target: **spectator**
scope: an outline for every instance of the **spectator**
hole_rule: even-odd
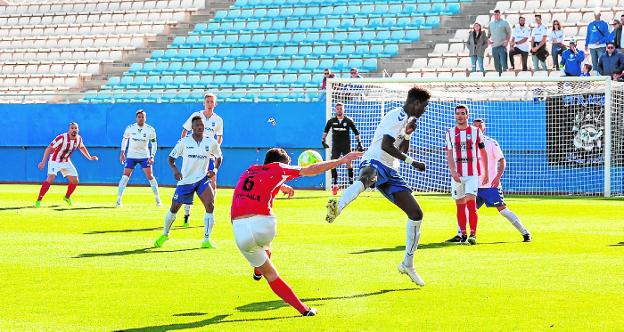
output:
[[[507,69],[507,46],[511,37],[511,29],[508,22],[502,19],[501,16],[500,10],[496,9],[494,12],[494,21],[490,22],[488,30],[488,37],[492,46],[492,56],[494,59],[495,70],[500,74]]]
[[[546,26],[542,24],[541,15],[537,14],[535,17],[535,21],[536,25],[533,29],[531,34],[532,38],[532,46],[531,50],[533,63],[533,70],[535,71],[540,70],[540,64],[544,71],[547,71],[547,67],[545,62],[548,56],[548,52],[546,49],[546,43],[548,31]]]
[[[350,78],[362,78],[362,77],[359,73],[359,72],[357,68],[351,68],[350,73]]]
[[[331,70],[326,68],[325,70],[324,68],[324,76],[322,81],[321,90],[326,90],[327,86],[327,79],[330,78],[335,78],[335,74],[331,72]]]
[[[588,63],[585,63],[583,66],[582,71],[580,76],[583,77],[587,77],[591,76],[592,65]]]
[[[608,24],[600,19],[601,17],[601,13],[595,10],[594,15],[595,20],[589,23],[587,28],[587,32],[585,42],[585,53],[589,52],[591,56],[592,64],[593,68],[598,68],[598,63],[600,56],[605,53],[605,47],[610,35],[609,30]]]
[[[606,48],[606,53],[600,56],[597,69],[598,73],[603,76],[611,76],[614,80],[618,80],[622,76],[622,72],[624,69],[624,55],[618,52],[617,51],[613,42],[608,42]]]
[[[622,15],[621,18],[619,26],[614,30],[612,34],[613,36],[613,41],[615,46],[617,50],[621,52],[624,51],[624,42],[622,32],[622,22],[624,22],[624,15]]]
[[[511,50],[509,54],[509,58],[512,70],[515,70],[514,57],[515,55],[520,54],[522,59],[522,71],[527,71],[528,69],[527,65],[529,48],[529,38],[531,34],[531,29],[527,26],[525,26],[525,17],[519,17],[518,25],[514,28],[511,40],[510,46]]]
[[[615,41],[615,35],[617,30],[621,27],[621,23],[619,20],[615,19],[611,22],[612,29],[609,35],[609,40],[607,41]]]
[[[553,61],[553,70],[560,70],[559,61],[559,55],[562,55],[566,48],[563,43],[565,36],[560,23],[558,20],[554,20],[552,29],[550,35],[550,40],[552,44],[551,49],[551,53]]]
[[[565,50],[562,55],[561,59],[561,63],[565,76],[581,76],[582,72],[581,68],[586,54],[582,51],[577,49],[576,44],[576,40],[572,39],[569,44],[569,49]]]
[[[476,72],[477,64],[478,63],[481,72],[484,73],[485,72],[484,65],[484,55],[485,51],[489,44],[488,39],[484,31],[483,33],[481,24],[477,22],[474,22],[472,31],[469,34],[467,42],[467,47],[469,51],[469,55],[471,60],[472,72]]]

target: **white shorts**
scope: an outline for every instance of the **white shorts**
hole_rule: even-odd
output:
[[[65,177],[69,176],[73,176],[77,177],[78,175],[77,171],[75,167],[71,161],[63,162],[49,161],[48,164],[48,170],[47,174],[50,175],[56,175],[60,171],[63,176]]]
[[[233,221],[233,230],[237,246],[241,252],[253,267],[258,267],[264,264],[267,260],[268,256],[264,249],[270,249],[270,245],[276,234],[276,220],[275,216],[257,215],[251,217],[239,219]]]
[[[463,198],[468,194],[472,195],[476,197],[478,192],[479,182],[479,176],[460,176],[460,182],[456,182],[451,178],[451,189],[452,199],[457,200]]]

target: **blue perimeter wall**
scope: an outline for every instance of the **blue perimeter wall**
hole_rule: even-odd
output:
[[[181,135],[182,124],[192,112],[204,109],[202,104],[70,104],[34,105],[0,105],[0,182],[41,182],[45,179],[47,167],[40,171],[37,167],[45,148],[55,136],[67,130],[69,121],[77,121],[80,126],[80,132],[90,153],[99,157],[99,161],[87,161],[78,150],[71,157],[79,172],[81,183],[102,184],[118,184],[123,168],[119,161],[121,138],[126,126],[135,122],[135,111],[143,108],[147,113],[147,122],[156,129],[158,138],[158,151],[154,168],[155,175],[161,185],[175,185],[175,181],[167,164],[167,156]],[[278,146],[286,149],[295,163],[300,152],[311,147],[322,153],[320,140],[325,121],[325,103],[222,103],[217,106],[216,111],[224,120],[224,139],[223,144],[224,162],[217,179],[220,186],[234,186],[241,173],[252,164],[262,162],[267,149]],[[323,188],[325,183],[324,175],[295,179],[291,184],[300,188]],[[138,166],[130,180],[130,184],[148,184]],[[57,182],[64,181],[59,173]]]

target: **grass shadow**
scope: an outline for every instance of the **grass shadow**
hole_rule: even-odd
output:
[[[54,211],[75,211],[82,210],[109,209],[115,209],[115,207],[113,206],[93,206],[91,207],[75,207],[59,208],[53,208]]]
[[[27,206],[8,207],[0,207],[0,211],[21,210],[24,209],[33,209],[35,208],[34,205],[29,205]],[[56,208],[60,206],[58,205],[52,205],[47,208]]]
[[[91,231],[83,233],[83,234],[90,235],[97,234],[118,233],[122,233],[143,232],[161,230],[162,230],[162,226],[158,227],[150,228],[132,229],[112,230],[95,231]],[[171,228],[174,230],[181,229],[187,229],[205,227],[203,226],[198,226],[188,227],[176,226]]]
[[[199,250],[204,249],[199,247],[195,248],[180,249],[172,250],[160,250],[154,251],[155,247],[145,247],[147,248],[142,248],[131,250],[114,252],[102,253],[83,253],[71,258],[82,258],[103,257],[126,256],[139,254],[162,253],[166,253],[181,252]]]
[[[228,323],[244,322],[265,321],[270,321],[287,319],[300,318],[300,315],[293,316],[273,317],[263,318],[243,319],[225,320],[225,318],[229,317],[229,314],[223,314],[199,321],[186,323],[171,324],[145,327],[117,330],[114,332],[155,332],[153,331],[161,332],[197,328],[203,328],[207,326]]]
[[[405,251],[405,245],[399,245],[395,247],[379,248],[367,249],[359,251],[352,252],[349,254],[364,254],[382,252],[388,252]],[[456,246],[459,244],[455,243],[443,242],[433,243],[419,244],[418,248],[419,250],[426,249],[434,249],[447,247],[452,246]]]
[[[620,242],[616,244],[608,245],[612,247],[624,246],[624,241]]]
[[[412,291],[418,288],[403,288],[401,289],[389,289],[366,293],[357,294],[342,296],[329,297],[309,298],[304,298],[300,300],[303,302],[328,301],[334,300],[338,300],[360,298],[373,296],[380,295],[392,292],[408,291]],[[244,312],[256,312],[263,311],[274,310],[279,308],[288,306],[289,305],[280,300],[275,300],[273,301],[268,301],[251,303],[235,308],[239,311]]]
[[[174,314],[171,316],[178,317],[186,317],[201,316],[205,315],[208,313],[198,312],[187,312],[189,313],[184,313]]]

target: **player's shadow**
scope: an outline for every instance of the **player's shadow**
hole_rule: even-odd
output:
[[[28,205],[29,206],[6,207],[0,207],[0,211],[18,210],[36,208],[32,205]],[[48,207],[51,208],[59,207],[59,205],[53,205],[51,206]]]
[[[191,248],[171,250],[154,250],[154,247],[147,247],[145,248],[141,248],[133,250],[121,251],[116,252],[98,253],[83,253],[71,258],[82,258],[103,257],[126,256],[140,254],[165,253],[181,252],[199,250],[204,249],[199,247],[195,248]]]
[[[181,330],[195,328],[202,328],[207,326],[228,323],[270,321],[287,319],[300,318],[300,315],[292,316],[246,319],[242,319],[224,320],[231,315],[229,314],[222,314],[206,319],[194,322],[162,325],[150,326],[117,330],[114,332],[151,332],[156,331],[161,332],[168,331]]]
[[[122,233],[143,232],[161,230],[162,230],[162,226],[158,227],[150,228],[130,229],[112,230],[95,231],[91,231],[83,233],[83,234],[90,235],[97,234],[118,233]],[[198,226],[188,227],[176,226],[171,228],[174,230],[179,229],[187,229],[205,227],[203,226]]]
[[[403,288],[401,289],[389,289],[366,293],[357,294],[342,296],[329,297],[309,298],[304,298],[300,300],[305,303],[309,302],[326,301],[339,300],[359,298],[380,295],[392,292],[412,291],[418,288]],[[255,312],[272,310],[287,306],[289,305],[280,300],[276,300],[272,301],[256,302],[237,307],[236,309],[242,312]]]
[[[115,209],[115,207],[111,206],[93,206],[91,207],[77,207],[55,208],[52,210],[57,211],[73,211],[86,210],[105,209]]]
[[[624,246],[624,241],[620,242],[616,244],[608,245],[612,247]]]
[[[360,254],[364,254],[382,252],[388,252],[405,251],[405,245],[399,245],[395,247],[380,248],[368,249],[353,252],[349,253],[355,255]],[[456,243],[441,242],[437,243],[433,243],[419,244],[418,250],[427,249],[433,249],[442,248],[450,246],[456,246]]]

